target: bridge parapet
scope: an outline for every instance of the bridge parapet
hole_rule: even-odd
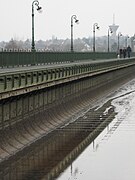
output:
[[[37,65],[42,64],[61,63],[66,62],[83,61],[87,60],[104,59],[109,59],[116,58],[116,56],[117,56],[115,52],[93,52],[32,52],[14,51],[8,52],[10,51],[1,51],[0,54],[0,67],[11,67],[22,66]]]
[[[117,60],[119,59],[104,60],[90,61],[72,63],[68,64],[56,64],[43,66],[23,67],[6,69],[2,69],[0,73],[0,99],[6,98],[12,96],[23,94],[48,87],[54,86],[60,84],[65,83],[83,78],[92,76],[107,72],[116,70],[120,68],[124,68],[128,66],[135,65],[135,58],[131,58],[129,59],[123,59]]]

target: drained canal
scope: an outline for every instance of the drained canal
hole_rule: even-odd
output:
[[[83,109],[81,113],[73,117],[70,122],[63,126],[58,128],[44,137],[34,143],[23,151],[17,154],[6,161],[2,162],[0,165],[0,180],[51,180],[55,179],[60,180],[75,180],[73,179],[82,180],[135,180],[135,173],[134,169],[135,165],[135,154],[134,156],[135,148],[135,78],[113,92],[109,93],[96,101],[92,106],[88,106]]]
[[[135,80],[134,80],[121,87],[119,90],[112,94],[112,99],[111,104],[114,108],[117,114],[113,120],[102,132],[98,137],[94,139],[92,143],[88,146],[78,158],[61,174],[58,180],[70,180],[74,179],[81,180],[90,180],[88,179],[97,180],[135,180],[135,173],[134,169],[135,165],[135,153],[134,155],[135,149]]]

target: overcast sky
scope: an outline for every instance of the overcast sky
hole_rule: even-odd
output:
[[[71,16],[75,14],[78,18],[80,22],[78,25],[74,23],[74,38],[83,37],[87,37],[92,36],[93,23],[98,23],[100,27],[100,31],[96,31],[96,36],[108,35],[107,34],[109,24],[110,26],[113,22],[113,14],[115,14],[115,24],[119,24],[119,28],[117,32],[121,32],[123,35],[127,35],[132,36],[135,32],[135,26],[134,22],[135,18],[135,1],[133,0],[123,1],[125,0],[39,0],[41,7],[42,5],[43,11],[41,14],[37,12],[35,6],[35,39],[38,40],[40,39],[45,40],[52,38],[52,34],[53,35],[58,38],[70,38],[70,32]],[[7,41],[13,38],[18,40],[22,40],[31,39],[31,19],[32,0],[0,0],[0,41]]]

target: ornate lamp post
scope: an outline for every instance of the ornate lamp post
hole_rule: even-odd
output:
[[[39,6],[39,1],[38,0],[34,0],[32,3],[32,45],[31,50],[34,51],[35,51],[35,47],[34,34],[34,4],[37,8],[37,11],[40,12],[41,12],[42,7]]]
[[[73,52],[74,51],[73,46],[73,20],[75,20],[75,23],[79,23],[79,20],[78,20],[76,15],[72,15],[71,18],[71,52]]]
[[[99,31],[99,28],[98,23],[94,23],[93,28],[93,52],[95,52],[95,30],[98,29]]]
[[[114,33],[113,32],[109,27],[108,32],[108,52],[110,52],[110,33]]]
[[[119,40],[122,35],[120,31],[118,34],[118,45],[117,50],[119,53]]]

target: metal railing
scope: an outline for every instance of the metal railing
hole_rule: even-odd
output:
[[[66,52],[38,52],[20,51],[1,51],[0,54],[0,67],[8,67],[23,66],[36,65],[43,64],[58,63],[67,62],[71,62],[87,60],[104,59],[108,59],[117,58],[117,54],[114,52],[109,52],[111,53],[105,52]]]

